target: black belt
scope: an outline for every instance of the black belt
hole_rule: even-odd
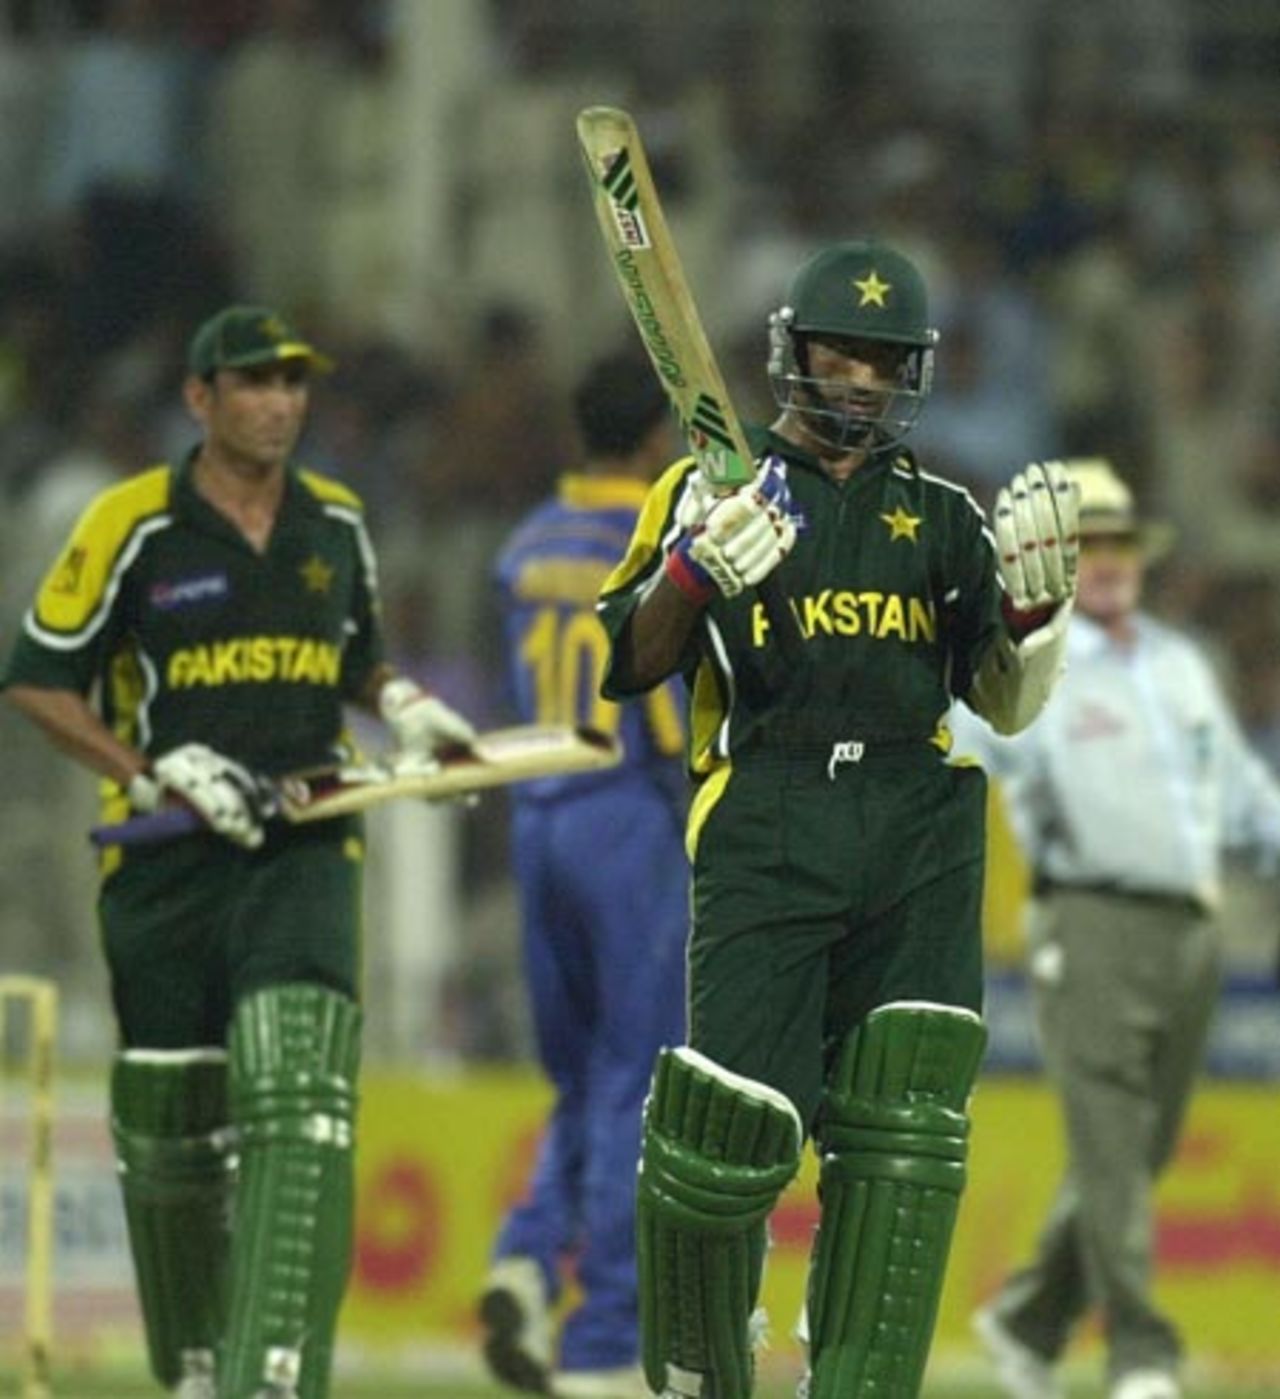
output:
[[[1166,892],[1136,889],[1105,881],[1085,882],[1064,882],[1038,873],[1032,881],[1032,895],[1037,898],[1063,893],[1077,893],[1100,896],[1165,908],[1171,911],[1202,916],[1210,911],[1204,901],[1195,895],[1181,892]]]

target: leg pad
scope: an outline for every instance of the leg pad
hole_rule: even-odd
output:
[[[177,1385],[187,1368],[211,1360],[225,1321],[229,1243],[228,1218],[234,1165],[228,1121],[226,1053],[219,1048],[184,1051],[125,1051],[115,1060],[111,1081],[112,1129],[152,1373],[165,1386]]]
[[[646,1110],[637,1199],[637,1242],[643,1361],[647,1381],[655,1391],[728,1399],[746,1399],[752,1390],[753,1368],[748,1324],[758,1294],[765,1242],[765,1220],[798,1168],[803,1131],[797,1111],[785,1096],[768,1086],[733,1074],[695,1051],[683,1048],[661,1052]]]
[[[898,1002],[875,1009],[844,1047],[825,1098],[818,1133],[821,1152],[821,1222],[810,1281],[809,1307],[812,1336],[812,1399],[835,1399],[866,1392],[894,1399],[915,1399],[922,1383],[960,1195],[964,1189],[969,1126],[967,1103],[986,1042],[981,1018],[971,1011],[928,1003]]]
[[[240,1141],[240,1179],[236,1202],[230,1315],[219,1377],[221,1399],[242,1399],[274,1384],[305,1399],[321,1399],[328,1393],[331,1345],[350,1266],[353,1210],[353,1139],[361,1021],[359,1009],[347,998],[313,984],[266,988],[243,999],[234,1012],[230,1041],[231,1110]]]

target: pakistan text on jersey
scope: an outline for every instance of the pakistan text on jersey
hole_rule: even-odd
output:
[[[931,599],[882,592],[824,589],[818,593],[791,599],[805,636],[863,636],[874,640],[897,639],[910,644],[935,642],[937,635],[936,607]],[[768,622],[762,605],[758,603],[753,607],[752,626],[753,644],[758,647],[767,644]]]
[[[333,643],[294,636],[260,636],[233,639],[194,646],[176,651],[170,656],[166,669],[166,685],[172,690],[205,686],[213,687],[231,684],[280,682],[334,687],[338,685],[341,665],[341,649]]]

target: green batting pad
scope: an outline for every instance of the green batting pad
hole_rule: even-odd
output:
[[[322,1399],[329,1391],[329,1354],[350,1266],[353,1211],[353,1140],[361,1019],[359,1009],[347,998],[315,985],[287,985],[256,992],[236,1006],[230,1037],[231,1111],[239,1135],[240,1163],[232,1254],[231,1310],[219,1372],[219,1396],[239,1399],[273,1383],[306,1399]]]
[[[809,1287],[812,1399],[838,1399],[865,1393],[892,1399],[915,1399],[919,1392],[932,1337],[959,1199],[965,1183],[968,1131],[967,1104],[985,1046],[985,1026],[972,1012],[924,1003],[900,1002],[877,1008],[847,1040],[827,1089],[819,1124],[821,1218]]]
[[[228,1127],[226,1054],[220,1050],[126,1051],[114,1063],[111,1080],[112,1127],[127,1224],[152,1372],[164,1386],[176,1386],[184,1371],[184,1353],[213,1354],[225,1322],[229,1244],[228,1219],[233,1167]]]
[[[759,1288],[765,1242],[765,1220],[798,1168],[802,1129],[795,1107],[778,1091],[732,1074],[690,1049],[661,1051],[646,1109],[637,1198],[637,1249],[643,1361],[648,1384],[656,1391],[696,1394],[706,1399],[746,1399],[752,1388],[753,1362],[747,1329]]]

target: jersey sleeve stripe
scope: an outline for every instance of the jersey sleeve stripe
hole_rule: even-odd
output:
[[[632,587],[660,565],[674,529],[674,514],[684,481],[693,467],[692,458],[686,457],[670,466],[652,488],[641,511],[626,554],[602,585],[602,597]]]
[[[325,506],[337,505],[358,513],[361,511],[361,501],[359,496],[348,487],[331,478],[307,469],[299,469],[298,477],[307,489]]]
[[[362,511],[334,503],[326,503],[323,507],[325,514],[342,522],[352,528],[355,535],[367,589],[372,599],[377,600],[379,596],[376,556],[364,520]]]
[[[109,617],[124,577],[149,537],[172,525],[172,516],[166,513],[152,517],[140,523],[129,533],[107,572],[94,606],[82,619],[78,617],[74,599],[70,601],[59,592],[59,578],[64,565],[65,555],[43,584],[36,601],[24,619],[24,630],[39,644],[50,649],[67,652],[82,648],[97,634]],[[53,618],[60,613],[67,616],[67,624],[59,626]],[[77,548],[73,538],[72,549]]]
[[[24,621],[24,628],[38,643],[62,650],[75,650],[93,637],[105,623],[124,576],[148,536],[172,523],[170,504],[172,471],[166,464],[146,470],[99,493],[89,503],[78,520],[64,549],[46,576]]]

